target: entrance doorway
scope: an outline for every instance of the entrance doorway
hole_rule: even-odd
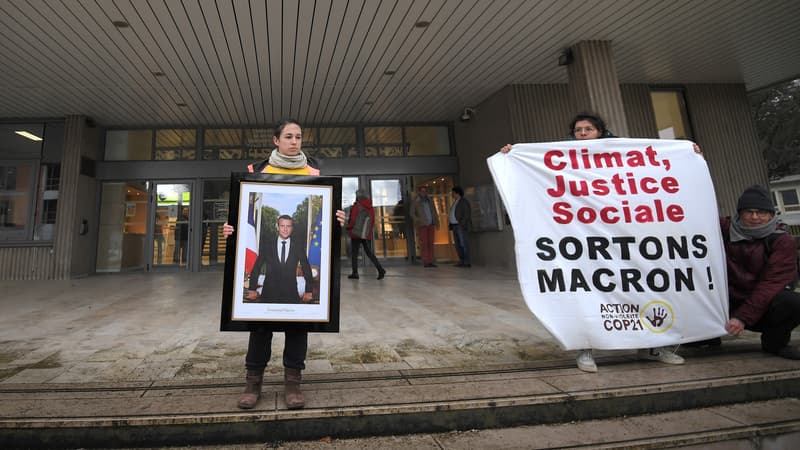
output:
[[[407,216],[406,184],[404,178],[380,178],[370,177],[368,181],[375,215],[373,242],[375,255],[380,259],[390,261],[394,260],[399,261],[408,260],[409,248],[413,248],[413,242],[409,242],[408,236],[413,236]]]
[[[150,209],[153,213],[151,221],[152,227],[150,250],[152,250],[150,260],[150,267],[155,270],[162,268],[188,268],[191,255],[191,230],[192,182],[167,182],[165,183],[152,183],[151,205]]]

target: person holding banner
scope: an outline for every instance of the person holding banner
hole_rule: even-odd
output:
[[[607,128],[605,121],[600,117],[594,114],[583,112],[576,115],[571,122],[569,133],[569,139],[580,140],[588,140],[617,137]],[[684,359],[669,348],[661,347],[660,348],[640,349],[638,353],[638,358],[657,361],[668,364],[684,364]],[[576,358],[577,367],[582,371],[595,373],[598,369],[592,354],[592,348],[578,350]],[[507,153],[511,151],[512,144],[507,144],[500,149],[500,153]],[[696,153],[701,154],[699,147],[694,143],[694,149]]]
[[[789,345],[792,330],[800,324],[800,293],[795,292],[792,288],[797,276],[797,251],[795,239],[784,230],[775,213],[775,208],[768,190],[761,186],[755,185],[744,190],[737,202],[737,214],[733,217],[724,217],[720,220],[726,254],[730,308],[730,318],[725,327],[730,335],[739,336],[745,329],[760,332],[763,352],[794,360],[800,359],[800,349]]]
[[[319,175],[320,171],[310,165],[306,156],[302,151],[302,130],[298,122],[292,119],[284,119],[275,126],[273,140],[275,147],[268,159],[248,165],[248,172],[297,175]],[[244,409],[253,408],[259,400],[263,379],[263,374],[271,355],[271,344],[273,332],[262,329],[250,332],[247,353],[245,358],[246,376],[246,385],[245,390],[238,400],[238,407]],[[283,356],[285,400],[288,409],[297,409],[305,407],[305,398],[300,388],[302,370],[304,370],[308,344],[308,333],[304,331],[286,331]],[[234,232],[234,227],[225,222],[223,226],[223,236],[227,238]],[[344,225],[344,211],[338,210],[336,214],[339,224]]]
[[[373,231],[375,220],[375,215],[371,200],[361,188],[356,191],[356,200],[350,209],[350,214],[347,226],[348,234],[351,239],[351,251],[352,273],[347,277],[350,279],[359,279],[358,268],[358,262],[359,248],[363,247],[365,255],[371,260],[378,272],[377,280],[382,280],[386,272],[377,259],[372,249]],[[360,212],[362,218],[358,217]]]

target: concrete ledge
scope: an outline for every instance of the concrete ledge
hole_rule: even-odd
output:
[[[230,380],[209,380],[201,382],[112,385],[5,385],[0,387],[0,445],[4,448],[35,447],[61,448],[80,447],[150,446],[303,440],[332,436],[337,438],[495,428],[560,423],[645,414],[800,396],[800,364],[754,351],[712,353],[690,359],[684,367],[622,359],[605,361],[599,374],[586,374],[570,367],[572,362],[547,362],[544,367],[490,367],[480,370],[461,369],[392,371],[364,374],[331,374],[312,377],[304,384],[309,408],[292,412],[283,405],[281,384],[269,379],[257,410],[241,411],[234,406],[241,387]]]

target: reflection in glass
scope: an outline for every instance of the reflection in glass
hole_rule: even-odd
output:
[[[224,263],[226,252],[225,240],[222,236],[222,225],[227,221],[229,204],[228,203],[230,184],[229,180],[212,180],[203,182],[203,202],[200,255],[202,266],[216,266]]]
[[[153,258],[152,265],[157,266],[177,266],[186,267],[190,254],[189,248],[190,228],[191,185],[179,183],[180,184],[159,184],[155,186],[156,194],[154,231],[153,236]],[[158,231],[159,226],[161,238],[160,240]]]
[[[105,157],[105,161],[120,160],[150,160],[152,155],[153,135],[153,130],[110,130],[106,132]]]
[[[408,156],[446,155],[450,155],[450,148],[448,128],[443,126],[417,126],[413,127],[406,127],[405,131],[406,147]]]
[[[405,207],[402,195],[402,182],[398,179],[372,179],[370,183],[373,205],[375,212],[374,249],[376,256],[381,257],[394,258],[407,256],[407,247],[405,213]]]
[[[369,157],[392,157],[403,156],[402,141],[402,127],[364,127],[365,145],[364,156]]]
[[[129,182],[111,182],[103,183],[101,190],[101,204],[96,267],[96,272],[117,272],[131,270],[143,269],[145,264],[145,241],[147,221],[147,190],[145,182],[131,181]]]

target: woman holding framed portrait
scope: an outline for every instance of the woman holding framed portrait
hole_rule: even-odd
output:
[[[275,148],[268,159],[248,165],[248,172],[257,173],[295,175],[320,175],[320,171],[309,164],[308,159],[302,151],[302,128],[296,120],[284,119],[275,126],[273,140]],[[245,409],[255,408],[260,396],[264,371],[271,356],[271,344],[273,332],[263,328],[250,331],[247,354],[245,358],[246,376],[246,386],[238,401],[238,407]],[[285,331],[285,343],[283,355],[285,400],[288,409],[298,409],[305,407],[305,399],[300,387],[308,347],[308,331]],[[227,238],[234,232],[234,227],[225,222],[223,226],[223,235]],[[344,223],[344,212],[340,210],[335,213],[341,227]]]

